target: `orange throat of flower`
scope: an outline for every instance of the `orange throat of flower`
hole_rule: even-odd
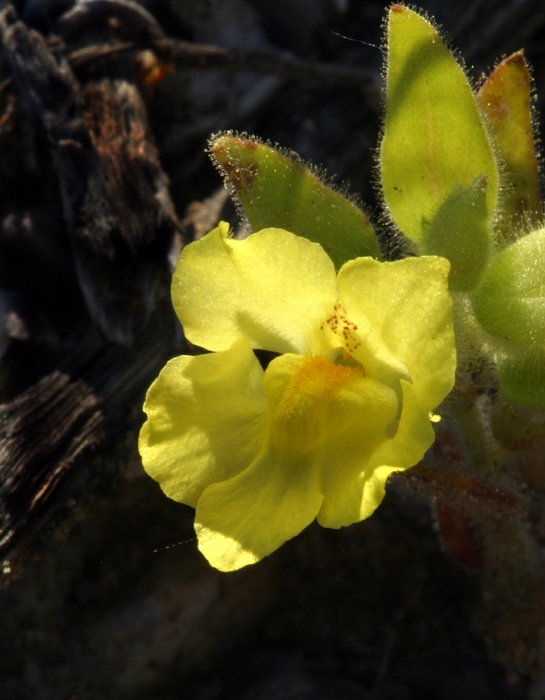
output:
[[[325,356],[313,355],[305,357],[300,367],[292,376],[287,384],[283,397],[274,410],[273,421],[273,434],[277,440],[283,443],[296,441],[302,446],[311,447],[321,440],[334,416],[339,392],[362,380],[365,375],[363,367],[348,356],[337,363]]]

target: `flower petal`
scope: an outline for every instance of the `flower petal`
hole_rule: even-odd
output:
[[[254,459],[267,435],[268,408],[263,389],[263,371],[247,340],[241,337],[228,351],[192,357],[182,356],[169,361],[149,390],[143,407],[149,418],[140,431],[139,448],[145,470],[153,478],[158,481],[166,495],[175,500],[195,507],[203,491],[212,483],[228,479],[249,465]]]
[[[361,342],[364,348],[370,334],[379,340],[390,356],[406,367],[422,408],[428,412],[440,403],[453,387],[456,363],[452,314],[452,301],[448,291],[449,262],[442,257],[424,256],[380,264],[370,258],[362,258],[346,263],[340,270],[337,283],[340,302],[346,309],[348,318],[357,325],[358,330],[352,332],[357,342]],[[355,352],[354,356],[365,366],[367,361]]]
[[[323,481],[324,502],[316,519],[323,527],[338,528],[358,522],[370,516],[380,504],[385,494],[385,484],[388,477],[392,472],[406,469],[418,463],[435,439],[435,434],[426,412],[421,408],[413,385],[401,379],[401,386],[403,394],[403,408],[398,429],[395,437],[382,441],[368,457],[367,461],[354,461],[350,450],[345,454],[339,454],[339,459],[344,459],[344,464],[334,465],[325,473]]]
[[[337,365],[326,356],[285,354],[271,361],[266,371],[263,384],[270,410],[269,439],[263,450],[249,468],[228,481],[214,484],[205,490],[197,505],[196,524],[200,548],[212,565],[222,570],[232,570],[255,562],[272,552],[288,539],[296,535],[314,519],[322,504],[323,471],[343,469],[343,461],[368,458],[387,437],[387,432],[398,412],[398,398],[395,391],[375,380],[364,376],[359,367]]]
[[[435,440],[435,433],[427,412],[421,407],[416,389],[413,385],[401,379],[401,385],[403,393],[403,408],[399,425],[396,435],[391,439],[383,443],[372,456],[368,468],[375,469],[385,466],[392,467],[395,471],[408,469],[418,463]]]
[[[339,454],[342,453],[341,463],[348,452],[353,460],[370,450],[370,445],[376,448],[377,442],[387,438],[388,430],[396,420],[400,408],[397,394],[392,388],[372,378],[364,376],[361,367],[339,365],[324,356],[305,356],[285,354],[271,361],[265,373],[264,388],[270,410],[270,433],[272,442],[288,461],[302,455],[323,470],[339,463]]]
[[[177,264],[172,283],[172,297],[175,310],[190,341],[210,350],[223,350],[229,347],[235,338],[245,334],[253,347],[282,353],[289,352],[303,353],[310,350],[321,351],[325,336],[318,328],[333,305],[336,289],[336,278],[333,263],[319,245],[280,229],[265,229],[241,241],[228,238],[228,225],[223,222],[216,229],[184,249]]]
[[[286,541],[298,534],[315,519],[322,501],[318,470],[304,461],[293,462],[289,461],[269,447],[265,447],[249,468],[227,481],[209,486],[204,492],[197,505],[195,524],[200,549],[211,565],[222,571],[231,571],[256,562],[273,552]]]

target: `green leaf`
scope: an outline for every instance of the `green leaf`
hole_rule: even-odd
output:
[[[496,210],[498,179],[496,162],[475,97],[464,72],[431,24],[415,12],[401,5],[393,5],[390,10],[388,26],[387,105],[380,159],[383,194],[393,219],[404,234],[418,244],[422,241],[425,226],[456,186],[468,186],[478,177],[486,176],[488,180],[486,203],[490,215]]]
[[[478,94],[478,102],[485,114],[499,154],[503,162],[502,173],[502,195],[500,203],[499,243],[511,242],[519,235],[543,225],[543,218],[538,166],[535,149],[532,119],[531,96],[532,87],[529,71],[521,50],[501,62],[481,87]]]
[[[507,399],[519,404],[536,408],[545,408],[545,350],[535,350],[521,357],[508,357],[498,362],[498,376],[502,392]]]
[[[530,349],[540,347],[545,349],[545,229],[540,229],[521,238],[500,253],[487,270],[480,285],[471,295],[471,299],[476,318],[485,331],[496,338]]]
[[[455,186],[433,218],[429,226],[425,226],[422,247],[423,254],[446,257],[452,263],[449,278],[449,288],[453,291],[469,291],[477,286],[487,264],[492,247],[492,235],[486,203],[487,189],[486,177],[478,177],[468,186]]]
[[[263,144],[253,137],[237,136],[227,132],[213,137],[210,142],[210,152],[214,161],[224,174],[227,185],[233,190],[251,226],[254,231],[272,227],[282,228],[321,244],[338,268],[346,261],[361,256],[371,256],[377,260],[381,259],[380,249],[375,232],[366,216],[356,204],[328,187],[315,172],[309,169],[296,154],[287,155],[269,146]]]

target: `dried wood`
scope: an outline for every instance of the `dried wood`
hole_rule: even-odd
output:
[[[63,212],[73,256],[72,264],[89,311],[61,343],[59,366],[10,402],[0,406],[0,557],[5,560],[5,571],[15,575],[26,559],[70,513],[73,508],[90,500],[95,492],[110,486],[121,462],[135,452],[137,430],[142,421],[141,405],[146,389],[174,349],[177,335],[169,300],[169,251],[181,244],[180,229],[149,125],[130,56],[106,65],[98,81],[84,75],[75,76],[65,56],[71,49],[56,43],[52,48],[39,32],[26,27],[10,5],[0,13],[0,36],[4,62],[8,66],[18,106],[45,136],[61,195]],[[85,41],[85,23],[78,14],[78,42]]]
[[[301,60],[287,53],[262,50],[233,49],[166,38],[156,38],[140,35],[137,39],[120,41],[120,40],[91,45],[75,50],[67,55],[67,60],[74,69],[84,66],[92,66],[122,55],[145,49],[151,49],[161,60],[168,61],[175,59],[179,68],[203,71],[217,70],[239,72],[248,72],[266,75],[276,75],[291,81],[304,83],[308,87],[313,85],[323,89],[335,87],[351,88],[362,92],[375,100],[380,92],[380,80],[376,71],[358,67],[345,65]]]
[[[98,490],[110,488],[120,465],[135,452],[137,428],[142,421],[141,405],[143,393],[166,360],[173,345],[173,335],[162,323],[150,325],[139,333],[131,349],[110,343],[106,345],[96,332],[90,331],[79,342],[71,358],[67,358],[61,366],[11,402],[0,407],[0,559],[9,562],[10,573],[17,573],[25,559],[38,548],[75,507],[85,505]]]
[[[145,105],[135,83],[128,80],[105,80],[81,86],[63,56],[53,56],[44,38],[16,18],[13,8],[9,7],[0,14],[0,37],[21,106],[45,131],[62,194],[63,208],[82,290],[92,316],[107,337],[124,344],[130,344],[135,318],[141,310],[149,314],[156,302],[157,272],[179,227],[168,190],[168,181],[162,170],[147,120]]]
[[[145,31],[151,37],[157,39],[165,37],[164,32],[154,17],[141,6],[127,0],[81,0],[74,7],[60,17],[54,28],[55,32],[61,36],[66,37],[84,29],[92,22],[97,21],[109,22],[114,17],[127,24],[132,31]]]

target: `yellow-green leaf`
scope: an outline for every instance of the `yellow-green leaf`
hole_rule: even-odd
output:
[[[421,242],[425,225],[456,186],[469,186],[479,175],[488,177],[487,210],[492,215],[496,208],[498,185],[497,166],[476,100],[465,74],[430,22],[403,5],[393,5],[388,14],[387,106],[380,159],[383,193],[393,219],[402,232],[416,243]]]
[[[523,53],[519,51],[501,62],[495,69],[479,90],[478,101],[486,116],[503,164],[502,176],[503,182],[503,190],[499,208],[502,216],[499,228],[500,244],[513,241],[518,235],[526,233],[529,228],[535,228],[543,225],[543,219],[538,166],[535,149],[532,121],[531,96],[531,78]]]
[[[228,132],[212,138],[209,149],[213,159],[225,175],[226,182],[234,191],[254,232],[271,227],[284,229],[321,244],[338,268],[346,261],[361,256],[369,256],[381,260],[379,244],[372,226],[362,210],[353,202],[326,186],[317,174],[310,170],[295,153],[288,156],[273,148],[261,143],[253,137],[236,136]]]
[[[453,291],[470,291],[478,285],[487,264],[492,247],[492,232],[486,204],[487,186],[486,177],[478,177],[468,186],[456,186],[442,204],[429,225],[425,227],[422,245],[422,252],[427,255],[435,255],[447,258],[451,264],[449,279],[449,288]]]
[[[496,338],[514,343],[528,349],[540,348],[545,352],[545,266],[542,262],[545,258],[545,229],[539,229],[519,239],[501,252],[487,269],[479,286],[471,293],[471,299],[476,318],[485,331]]]
[[[507,399],[519,404],[539,409],[545,409],[545,352],[538,348],[520,356],[510,356],[498,361],[498,377],[502,392]]]

